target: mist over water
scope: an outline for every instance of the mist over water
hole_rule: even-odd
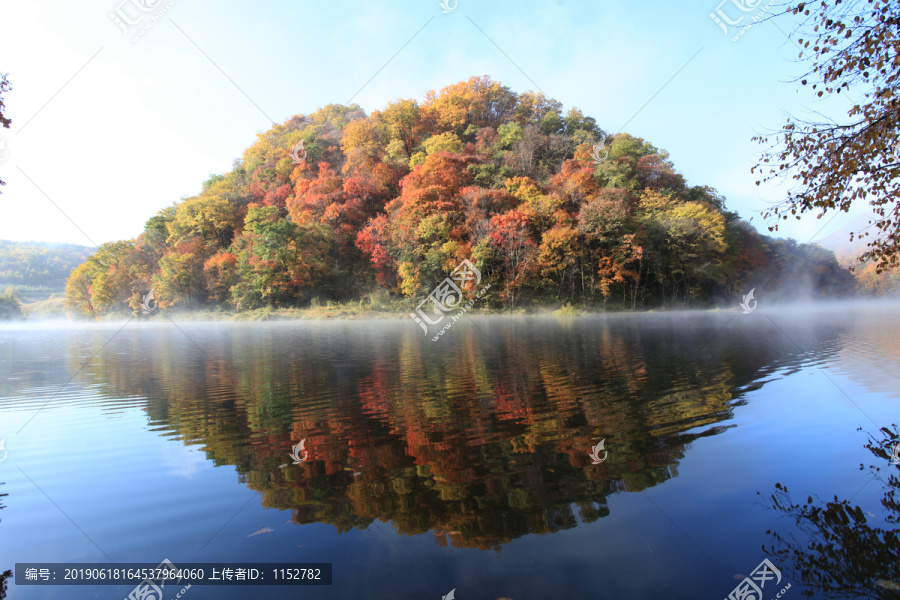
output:
[[[765,504],[778,483],[800,496],[853,498],[878,524],[888,516],[878,483],[858,466],[874,459],[864,446],[871,434],[896,422],[900,321],[897,303],[798,304],[774,308],[762,302],[754,311],[631,313],[577,317],[465,317],[435,343],[411,320],[236,323],[185,323],[161,318],[94,324],[13,324],[0,327],[0,434],[9,456],[0,466],[6,508],[0,513],[5,538],[16,542],[0,549],[0,572],[18,562],[175,562],[333,562],[334,585],[301,590],[305,596],[326,598],[439,597],[455,587],[457,598],[589,597],[670,598],[724,597],[766,556],[760,548],[774,544],[768,529],[789,534],[795,526]],[[60,588],[15,586],[9,598],[128,596],[130,588],[79,586]],[[191,598],[246,598],[241,588],[193,586]],[[772,559],[798,598],[804,582],[788,561]],[[280,587],[255,587],[253,597],[280,598],[297,592]],[[309,459],[295,466],[287,454],[303,439]],[[588,454],[602,439],[607,457],[596,465]]]

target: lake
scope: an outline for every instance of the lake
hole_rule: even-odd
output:
[[[127,322],[92,324],[13,324],[0,327],[0,475],[3,509],[0,513],[0,572],[26,562],[160,563],[333,563],[332,586],[192,586],[183,598],[435,599],[531,599],[725,599],[768,558],[779,578],[762,579],[764,598],[800,599],[818,576],[863,586],[884,599],[900,590],[894,528],[898,505],[883,501],[900,473],[882,449],[866,447],[897,423],[900,388],[900,315],[897,305],[839,305],[766,311],[635,314],[577,317],[464,317],[435,342],[410,320],[232,323],[185,323],[156,312]],[[862,544],[834,541],[800,558],[786,553],[793,535],[802,543],[820,529],[785,508],[785,485],[793,502],[847,500],[860,507],[871,536]],[[8,598],[126,598],[134,586],[23,586],[10,583]],[[837,577],[830,556],[862,579],[857,584]],[[180,591],[166,586],[166,600]]]

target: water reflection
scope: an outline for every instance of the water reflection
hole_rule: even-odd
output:
[[[678,466],[695,439],[722,433],[744,394],[814,358],[803,347],[817,348],[814,359],[821,362],[840,349],[844,324],[795,325],[788,340],[775,324],[762,318],[733,321],[731,315],[676,318],[642,315],[559,322],[552,319],[481,319],[457,328],[437,344],[422,339],[414,329],[390,323],[355,323],[183,326],[190,340],[172,327],[129,326],[95,359],[83,378],[113,411],[135,401],[145,403],[152,430],[200,446],[215,465],[236,465],[242,482],[261,494],[263,506],[291,510],[294,523],[329,523],[342,532],[388,519],[401,534],[433,533],[439,545],[493,549],[526,534],[559,531],[609,515],[608,497],[616,492],[645,490],[678,475]],[[11,402],[23,403],[77,372],[115,331],[106,329],[101,335],[71,337],[65,370],[49,375],[40,356],[32,356],[34,367],[18,369],[7,391]],[[310,456],[300,465],[288,464],[290,448],[304,438]],[[18,345],[16,360],[28,365],[28,351],[45,352],[39,340]],[[608,460],[591,465],[590,448],[605,437]]]
[[[8,582],[12,577],[12,570],[7,570],[3,571],[0,571],[0,600],[6,597],[7,591]],[[5,508],[2,499],[9,495],[6,493],[0,493],[0,509]],[[4,485],[1,482],[0,485]]]
[[[766,550],[777,557],[787,569],[807,587],[806,596],[822,598],[860,598],[893,599],[900,597],[900,530],[895,529],[900,520],[900,479],[897,466],[891,464],[891,452],[900,441],[895,425],[893,430],[882,428],[877,439],[871,437],[866,446],[876,458],[879,464],[868,466],[872,479],[868,485],[880,485],[883,496],[880,503],[885,510],[883,515],[875,515],[850,502],[854,498],[823,501],[810,495],[805,502],[795,503],[787,487],[779,484],[770,498],[773,509],[790,518],[794,526],[769,532],[775,542]]]

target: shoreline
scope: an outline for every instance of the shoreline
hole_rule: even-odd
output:
[[[300,308],[263,308],[241,311],[170,309],[162,308],[145,315],[139,311],[135,314],[124,313],[104,316],[96,319],[71,317],[61,310],[49,312],[28,310],[28,304],[23,304],[22,318],[0,321],[5,324],[14,323],[66,322],[78,324],[119,322],[131,318],[144,322],[154,321],[159,316],[179,322],[222,322],[317,321],[411,320],[414,305],[393,305],[389,307],[360,307],[357,302],[330,304]],[[503,317],[507,318],[538,317],[569,318],[595,316],[702,314],[713,313],[743,315],[740,306],[728,306],[685,308],[662,307],[636,310],[606,310],[565,305],[553,305],[531,306],[526,308],[506,309],[474,307],[466,311],[465,317]],[[849,307],[868,308],[900,306],[900,298],[872,298],[868,299],[840,299],[790,303],[767,303],[758,312],[809,310]]]

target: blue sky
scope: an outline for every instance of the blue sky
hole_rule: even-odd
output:
[[[308,113],[329,103],[357,102],[369,113],[398,98],[423,99],[426,92],[477,75],[488,75],[518,92],[533,89],[581,110],[610,132],[625,131],[663,148],[690,185],[710,185],[726,196],[728,207],[764,230],[759,211],[784,196],[785,186],[756,187],[750,170],[762,148],[750,138],[780,124],[786,114],[814,109],[841,118],[850,104],[818,102],[791,80],[803,72],[796,45],[784,35],[792,30],[792,17],[759,23],[734,42],[708,16],[719,6],[717,0],[646,1],[638,3],[551,1],[460,1],[446,14],[437,0],[348,1],[282,0],[200,2],[195,0],[91,0],[81,2],[0,0],[0,72],[7,72],[15,89],[5,97],[13,129],[0,131],[6,151],[0,145],[0,177],[7,182],[0,200],[0,239],[100,243],[138,236],[146,219],[174,201],[197,193],[209,174],[226,172],[258,134],[295,114]],[[865,212],[861,209],[830,219],[785,222],[780,233],[805,242],[858,226]],[[136,41],[130,41],[109,14],[155,15],[168,3],[168,11]],[[744,14],[743,25],[765,7],[768,0],[744,0],[745,13],[729,0],[720,9],[733,20]],[[142,2],[154,8],[144,14],[135,7]]]

